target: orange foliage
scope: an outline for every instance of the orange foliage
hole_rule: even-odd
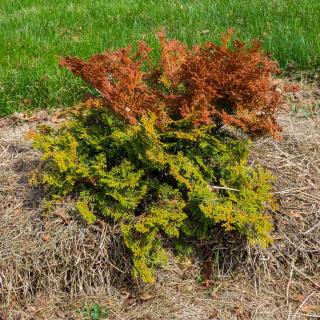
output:
[[[276,62],[270,59],[268,55],[262,51],[259,42],[254,41],[250,47],[246,47],[244,43],[238,40],[231,42],[232,31],[222,35],[221,46],[210,42],[188,49],[186,45],[176,40],[167,40],[163,30],[158,35],[161,47],[161,58],[157,67],[148,71],[144,71],[144,62],[148,59],[148,55],[151,50],[144,42],[140,42],[137,50],[134,55],[130,47],[92,56],[87,62],[75,57],[66,57],[60,61],[60,65],[64,66],[90,84],[100,92],[105,106],[131,123],[135,125],[141,116],[151,113],[156,114],[158,126],[163,130],[175,120],[190,120],[195,126],[211,124],[234,126],[252,134],[263,134],[268,133],[276,137],[281,129],[275,119],[275,114],[281,103],[280,95],[272,78],[272,74],[277,74],[279,70]]]

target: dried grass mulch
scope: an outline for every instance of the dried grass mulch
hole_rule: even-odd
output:
[[[275,195],[279,200],[279,210],[272,213],[275,221],[274,242],[268,249],[249,248],[241,244],[226,248],[221,244],[212,245],[214,281],[207,287],[200,284],[201,264],[197,259],[180,261],[172,258],[168,266],[158,272],[158,281],[155,285],[134,287],[126,285],[130,268],[126,251],[122,244],[117,227],[102,222],[90,227],[81,224],[72,214],[72,203],[63,203],[54,214],[46,215],[42,212],[41,205],[43,198],[42,192],[30,188],[27,181],[28,174],[37,164],[37,155],[23,135],[40,121],[47,121],[59,126],[59,116],[43,112],[28,121],[21,115],[16,115],[16,119],[1,120],[0,126],[0,320],[33,319],[86,319],[85,308],[98,304],[108,312],[108,319],[224,319],[255,320],[270,319],[320,319],[320,116],[312,110],[306,115],[303,108],[312,100],[312,106],[319,101],[315,87],[305,86],[298,96],[288,96],[288,104],[295,106],[290,112],[278,117],[284,128],[284,140],[277,142],[267,138],[255,141],[251,161],[261,163],[272,171],[277,178],[274,184]]]

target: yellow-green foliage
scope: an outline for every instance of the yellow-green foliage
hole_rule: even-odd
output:
[[[217,225],[227,232],[236,232],[250,241],[265,246],[270,242],[271,223],[269,216],[264,213],[266,205],[272,203],[270,188],[271,175],[261,168],[255,168],[248,165],[249,141],[239,140],[226,131],[220,131],[212,125],[195,127],[185,121],[172,122],[170,130],[159,132],[155,127],[155,119],[152,115],[144,118],[138,125],[127,125],[100,108],[84,108],[77,112],[74,118],[56,131],[44,126],[33,137],[33,145],[42,152],[41,165],[33,177],[33,183],[45,186],[49,197],[73,196],[76,200],[76,207],[80,216],[89,223],[94,223],[98,215],[119,223],[125,244],[132,253],[133,275],[148,283],[154,281],[154,265],[166,262],[166,252],[163,246],[163,240],[184,237],[209,239]]]

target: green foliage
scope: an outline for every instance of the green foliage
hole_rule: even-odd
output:
[[[186,121],[173,121],[169,129],[163,132],[157,129],[155,125],[156,117],[151,114],[142,118],[137,125],[128,125],[111,115],[105,108],[95,107],[89,108],[86,104],[75,111],[73,118],[55,131],[43,125],[32,137],[34,147],[41,151],[41,165],[33,175],[32,183],[45,186],[49,198],[72,196],[75,200],[79,215],[89,223],[93,223],[98,217],[119,223],[124,242],[132,254],[133,276],[147,282],[153,282],[155,266],[166,262],[167,258],[164,240],[188,237],[195,239],[210,239],[216,227],[220,226],[227,232],[236,232],[251,242],[265,246],[270,242],[271,221],[268,215],[264,214],[265,206],[272,203],[270,188],[271,175],[261,168],[248,165],[250,141],[238,139],[229,132],[211,125],[196,127]]]
[[[93,320],[98,320],[107,319],[109,315],[109,311],[106,309],[102,308],[100,304],[95,304],[89,307],[86,307],[78,312],[83,315],[86,318],[84,319]]]

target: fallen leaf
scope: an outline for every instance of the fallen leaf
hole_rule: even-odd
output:
[[[141,299],[139,300],[146,301],[153,299],[154,297],[153,295],[146,293],[142,294],[139,298]]]
[[[314,305],[306,304],[301,307],[301,311],[305,313],[313,313],[318,312],[316,313],[320,312],[320,305]]]
[[[49,120],[50,122],[55,123],[59,123],[64,121],[66,116],[65,112],[58,110],[56,111],[50,115]]]
[[[130,292],[129,292],[124,289],[124,290],[121,291],[121,294],[124,300],[125,298],[126,300],[132,298],[132,296]]]
[[[299,212],[291,210],[289,210],[285,212],[286,215],[292,218],[297,218],[303,220],[303,218]]]
[[[14,214],[15,214],[19,215],[21,212],[21,207],[19,207],[14,210]]]
[[[300,302],[300,303],[304,301],[305,300],[305,296],[302,294],[297,294],[293,296],[289,299],[292,301],[296,302]]]
[[[57,212],[54,214],[61,218],[64,222],[65,224],[69,225],[70,223],[70,221],[68,219],[64,210],[61,210]]]
[[[12,119],[5,118],[1,118],[0,121],[0,128],[2,128],[9,125],[10,124],[10,120]]]
[[[213,280],[208,279],[203,281],[202,280],[201,285],[202,287],[207,288],[211,287],[215,285],[215,281]]]
[[[53,114],[53,115],[49,117],[49,121],[53,123],[57,123],[58,121],[58,117],[57,116]]]
[[[35,312],[36,312],[36,308],[33,306],[29,306],[28,309],[28,311]]]
[[[35,121],[43,121],[48,119],[48,112],[44,110],[40,110],[40,111],[34,113],[29,117],[25,120],[32,122]]]
[[[51,237],[47,234],[43,234],[41,237],[42,240],[44,241],[48,241],[50,238]]]

